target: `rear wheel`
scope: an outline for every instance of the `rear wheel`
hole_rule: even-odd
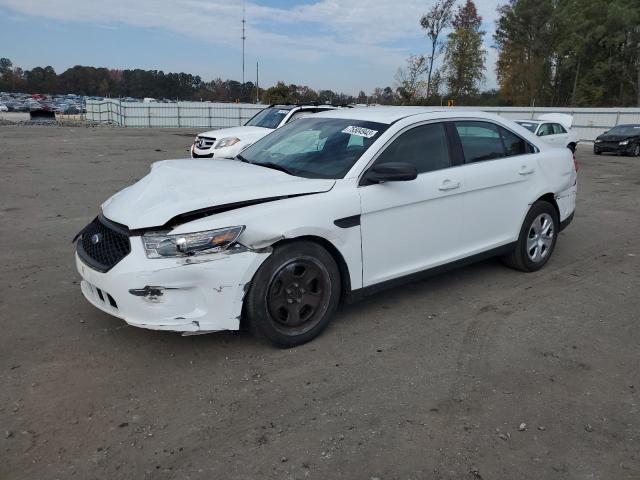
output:
[[[255,275],[245,301],[245,319],[252,331],[268,338],[274,345],[284,348],[290,348],[307,342],[319,335],[330,322],[338,305],[341,289],[340,274],[334,258],[321,245],[308,241],[298,241],[284,244],[276,247],[273,253],[263,264]]]
[[[502,258],[504,263],[513,268],[527,272],[532,272],[541,269],[549,260],[555,247],[559,230],[559,220],[555,207],[547,201],[538,201],[531,208],[524,221],[515,250]]]

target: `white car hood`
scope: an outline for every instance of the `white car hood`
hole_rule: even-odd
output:
[[[244,142],[250,141],[254,141],[263,137],[274,130],[266,128],[253,126],[242,126],[238,127],[226,128],[208,131],[197,135],[212,138],[216,138],[217,140],[228,137],[234,137],[238,138]]]
[[[153,164],[150,173],[136,183],[115,194],[102,205],[103,214],[109,219],[133,229],[162,226],[178,215],[203,209],[242,202],[330,191],[336,181],[332,179],[308,179],[289,175],[283,172],[233,160],[221,160],[214,162],[207,160],[165,160]]]

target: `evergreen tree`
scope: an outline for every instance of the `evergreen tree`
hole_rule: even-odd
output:
[[[443,71],[448,90],[454,98],[474,96],[478,94],[480,85],[484,77],[486,52],[482,44],[482,40],[484,33],[481,29],[482,20],[473,1],[467,0],[465,4],[459,7],[452,21],[453,32],[449,34],[445,52],[445,58]]]

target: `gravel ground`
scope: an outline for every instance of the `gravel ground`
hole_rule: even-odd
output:
[[[105,198],[144,175],[153,160],[183,157],[195,131],[0,126],[0,437],[0,479],[132,478],[175,479],[331,478],[360,479],[640,479],[640,387],[638,346],[640,342],[640,159],[591,155],[586,145],[577,152],[581,165],[579,203],[575,221],[560,237],[553,259],[540,273],[517,273],[492,260],[382,293],[358,304],[341,307],[333,325],[316,341],[293,350],[278,350],[245,334],[224,333],[193,337],[135,329],[93,308],[82,298],[73,264],[72,236],[92,218]]]

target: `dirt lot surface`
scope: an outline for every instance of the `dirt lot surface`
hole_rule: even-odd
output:
[[[146,174],[153,160],[184,157],[195,131],[3,126],[0,135],[0,479],[260,479],[617,479],[640,479],[640,159],[591,155],[589,146],[580,147],[580,200],[574,223],[562,234],[551,263],[539,273],[523,275],[492,260],[383,293],[360,303],[342,307],[330,328],[313,343],[291,350],[278,350],[245,334],[225,333],[193,337],[135,329],[93,308],[82,298],[74,269],[72,236],[95,216],[103,199]]]

